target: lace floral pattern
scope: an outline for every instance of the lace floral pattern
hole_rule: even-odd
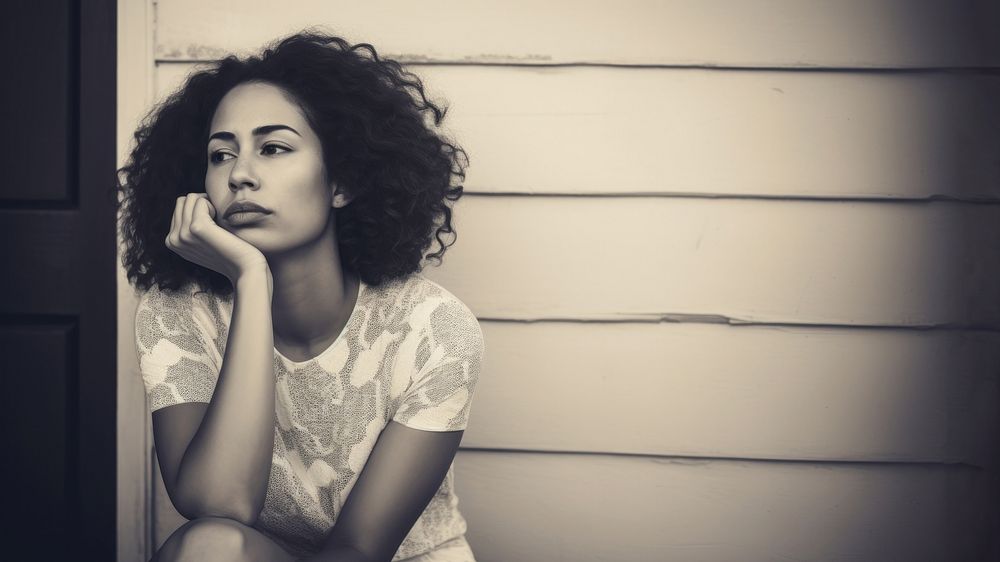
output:
[[[485,356],[485,341],[476,317],[456,296],[419,274],[377,286],[362,284],[354,311],[337,340],[317,357],[297,363],[274,351],[276,421],[272,464],[265,503],[256,527],[296,555],[304,556],[319,550],[384,427],[391,421],[425,431],[451,431],[467,428],[473,395]],[[198,292],[190,287],[177,292],[162,292],[154,288],[142,295],[136,313],[136,344],[150,411],[188,401],[210,402],[217,381],[232,313],[232,299]],[[453,465],[432,499],[397,551],[394,561],[433,551],[436,547],[465,534],[467,523],[457,508]]]

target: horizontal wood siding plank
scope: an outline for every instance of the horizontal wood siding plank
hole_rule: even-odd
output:
[[[266,42],[310,25],[325,25],[354,42],[370,42],[385,55],[415,61],[535,64],[574,63],[794,67],[897,67],[986,66],[1000,64],[997,35],[990,32],[1000,23],[997,7],[988,0],[955,2],[947,0],[819,0],[741,1],[711,0],[549,1],[510,0],[501,4],[449,0],[426,3],[376,3],[312,0],[282,4],[280,9],[262,0],[244,0],[236,10],[229,3],[192,0],[157,1],[157,57],[162,60],[218,58],[230,50],[254,50]]]
[[[845,203],[793,201],[719,201],[690,199],[608,199],[561,197],[468,197],[457,202],[455,212],[456,244],[449,249],[442,266],[425,268],[426,275],[458,294],[480,317],[510,319],[682,320],[890,326],[966,325],[970,323],[1000,327],[1000,263],[988,250],[1000,247],[1000,206],[975,206],[945,203],[917,204]]]
[[[436,98],[450,103],[445,131],[469,152],[471,163],[465,185],[471,193],[665,194],[759,197],[1000,199],[1000,168],[995,155],[1000,153],[1000,76],[963,76],[937,74],[803,73],[677,70],[629,70],[600,68],[412,67]],[[177,87],[195,64],[158,65],[158,90],[160,97]]]
[[[962,462],[996,466],[996,444],[1000,439],[996,404],[1000,402],[996,365],[1000,365],[1000,334],[849,329],[805,329],[674,324],[511,323],[483,322],[487,346],[486,367],[477,387],[469,425],[463,441],[464,447],[739,458]]]
[[[690,562],[760,562],[778,560],[864,562],[891,560],[938,562],[944,560],[981,560],[988,534],[985,504],[993,489],[982,471],[941,467],[784,464],[768,462],[679,462],[602,456],[513,454],[460,451],[456,460],[455,485],[460,507],[468,522],[467,538],[481,562],[563,560],[586,562],[625,560],[632,562],[675,560]]]

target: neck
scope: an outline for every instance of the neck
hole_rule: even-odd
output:
[[[358,279],[356,275],[342,268],[337,244],[333,236],[332,220],[325,232],[313,242],[280,255],[267,256],[273,279],[272,320],[275,343],[290,347],[308,348],[331,340],[339,334],[353,309],[359,287]]]

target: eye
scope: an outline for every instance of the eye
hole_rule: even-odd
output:
[[[229,155],[233,156],[227,152],[221,151],[215,151],[210,154],[209,158],[210,162],[215,163],[219,163],[225,160],[221,156]]]
[[[290,149],[286,147],[276,144],[272,143],[268,143],[262,147],[262,151],[266,154],[276,154],[273,152],[267,152],[270,148],[279,149],[285,151],[290,151]]]

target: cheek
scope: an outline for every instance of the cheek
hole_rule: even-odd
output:
[[[294,215],[303,228],[310,230],[322,228],[325,224],[328,218],[328,214],[322,205],[322,201],[318,198],[313,197],[308,199],[302,199],[299,203],[295,205]]]
[[[214,191],[218,191],[223,184],[224,178],[215,170],[208,168],[204,178],[204,185],[206,192],[210,194]]]
[[[218,212],[220,207],[226,199],[226,192],[229,190],[224,182],[220,182],[218,176],[210,172],[206,174],[204,187],[204,191],[208,196],[208,200]]]
[[[223,191],[216,183],[207,178],[204,187],[204,191],[208,196],[209,202],[210,202],[217,207],[222,199]]]
[[[295,221],[302,230],[313,232],[324,228],[329,217],[329,208],[324,206],[324,195],[318,187],[314,186],[310,189],[299,193],[295,199],[295,203],[291,207],[291,211],[290,215],[295,217]]]

